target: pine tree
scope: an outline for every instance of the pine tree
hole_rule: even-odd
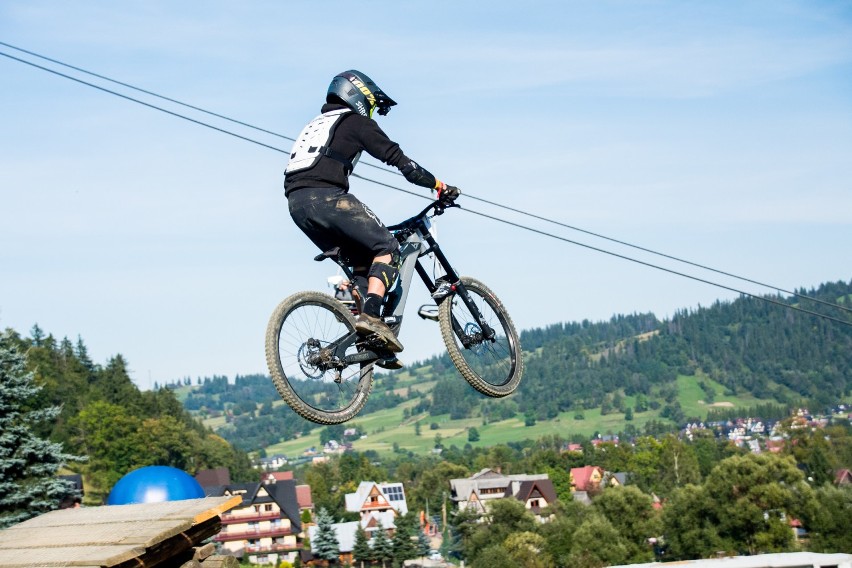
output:
[[[417,551],[415,543],[412,539],[414,531],[414,514],[407,514],[396,518],[396,529],[392,541],[392,548],[393,564],[395,568],[402,566],[403,561],[417,557]]]
[[[356,530],[355,539],[352,552],[354,560],[359,563],[361,568],[367,563],[368,564],[373,561],[373,553],[369,543],[368,537],[363,527],[359,525]]]
[[[392,560],[393,556],[393,550],[391,541],[388,537],[386,532],[380,520],[377,524],[374,534],[373,541],[373,557],[375,562],[381,562],[383,568],[386,568],[386,562]]]
[[[317,516],[317,530],[313,538],[313,552],[315,556],[330,563],[336,562],[339,556],[339,545],[336,532],[333,526],[333,518],[325,508],[321,508]]]
[[[430,542],[424,531],[421,529],[417,531],[417,539],[416,543],[417,555],[420,557],[424,557],[430,553],[431,547]]]
[[[82,461],[83,458],[64,453],[62,445],[38,437],[33,431],[36,426],[57,416],[60,411],[60,407],[31,408],[41,388],[34,383],[33,374],[26,371],[25,359],[16,346],[10,331],[0,334],[0,528],[4,528],[58,507],[60,501],[71,493],[72,487],[70,483],[56,477],[56,472],[69,461]]]

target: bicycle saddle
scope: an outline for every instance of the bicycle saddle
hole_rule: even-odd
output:
[[[335,247],[326,251],[325,251],[318,255],[313,259],[316,261],[322,261],[326,259],[330,259],[337,260],[341,258],[340,255],[341,254],[340,247]]]

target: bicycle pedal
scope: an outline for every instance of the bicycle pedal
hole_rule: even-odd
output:
[[[380,335],[374,333],[369,335],[361,336],[361,342],[365,346],[374,350],[383,350],[386,348],[386,344]]]

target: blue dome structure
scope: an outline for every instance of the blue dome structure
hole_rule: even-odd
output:
[[[149,503],[201,498],[205,496],[202,486],[192,476],[177,468],[166,466],[147,466],[129,472],[118,481],[112,489],[107,499],[107,505],[121,505],[139,503]]]

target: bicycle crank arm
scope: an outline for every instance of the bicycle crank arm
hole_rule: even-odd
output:
[[[329,344],[323,351],[331,353],[331,358],[336,361],[347,361],[346,351],[353,345],[358,337],[357,333],[353,331],[342,337],[336,341]]]
[[[343,360],[343,362],[346,366],[357,363],[369,363],[381,359],[386,358],[386,356],[381,356],[373,351],[368,350],[366,351],[362,351],[356,354],[346,356]]]

